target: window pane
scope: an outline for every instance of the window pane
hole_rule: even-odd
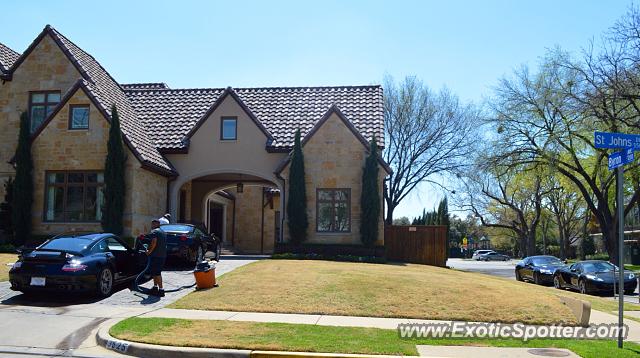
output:
[[[223,139],[236,139],[236,120],[234,119],[223,119],[223,123],[222,130],[223,131],[222,136]]]
[[[332,203],[318,203],[317,224],[317,231],[321,232],[324,231],[332,231],[331,224],[332,214],[333,216],[332,209]]]
[[[60,93],[49,93],[47,97],[47,102],[52,103],[57,103],[59,102],[61,97]]]
[[[89,126],[89,107],[72,107],[71,124],[71,128],[77,129],[88,128]]]
[[[68,176],[68,183],[83,183],[84,181],[84,174],[82,173],[69,173]]]
[[[347,203],[335,203],[335,226],[334,231],[350,231],[349,214],[349,208]]]
[[[66,221],[79,221],[84,220],[83,215],[83,196],[84,188],[81,186],[68,186],[67,189],[66,216]]]
[[[45,101],[45,94],[43,93],[32,93],[31,96],[31,102],[34,103],[44,103]]]
[[[85,207],[85,216],[84,220],[89,221],[95,221],[97,213],[97,194],[98,188],[90,186],[86,188]]]
[[[51,221],[60,221],[64,220],[64,211],[63,204],[64,192],[64,188],[60,187],[49,187],[47,193],[47,205],[46,220]]]
[[[43,106],[32,106],[31,109],[30,117],[31,125],[31,131],[34,132],[40,125],[44,121],[46,113],[45,112],[45,107]]]
[[[346,190],[336,190],[335,193],[335,200],[338,201],[347,201],[348,199],[348,194]]]
[[[64,183],[64,173],[49,173],[48,176],[48,183],[52,183],[50,184],[56,183],[60,183],[58,184]]]
[[[319,190],[318,193],[318,200],[325,201],[331,201],[333,198],[333,191],[327,190]]]

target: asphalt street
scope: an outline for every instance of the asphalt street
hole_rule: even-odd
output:
[[[166,294],[165,298],[150,297],[130,290],[126,287],[119,287],[117,291],[109,297],[101,300],[88,297],[75,297],[71,298],[67,295],[50,295],[27,298],[18,292],[11,291],[8,282],[0,282],[0,356],[7,357],[20,353],[19,357],[31,356],[38,357],[46,356],[85,357],[125,357],[97,346],[95,336],[98,326],[108,319],[113,318],[136,316],[159,309],[192,292],[193,288]],[[192,268],[174,267],[163,273],[165,290],[194,283]],[[216,267],[216,275],[219,276],[234,269],[257,260],[257,258],[224,256]],[[144,285],[151,286],[151,282]]]
[[[491,261],[487,262],[468,259],[451,258],[447,260],[447,266],[460,270],[472,272],[476,272],[515,280],[515,266],[519,260],[499,261]],[[638,290],[637,288],[633,295],[625,295],[625,302],[639,303]],[[605,299],[618,300],[612,296],[604,296]],[[549,289],[554,289],[551,285]]]

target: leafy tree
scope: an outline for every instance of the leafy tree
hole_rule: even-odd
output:
[[[375,136],[370,141],[369,152],[362,175],[361,208],[361,213],[360,230],[361,240],[365,246],[370,246],[374,244],[378,238],[379,226],[380,207],[381,201],[379,189],[378,175],[379,171],[378,158],[378,151]]]
[[[31,219],[31,212],[33,200],[33,176],[32,178],[33,166],[30,138],[30,121],[26,112],[22,112],[20,120],[20,128],[17,148],[15,157],[16,173],[15,180],[13,186],[12,215],[12,219],[14,227],[14,244],[18,246],[23,244],[29,240],[31,233],[32,224]]]
[[[306,202],[306,190],[305,177],[304,160],[300,137],[300,130],[298,129],[295,134],[295,138],[290,165],[289,176],[289,195],[287,203],[287,208],[288,224],[291,241],[295,244],[299,244],[306,240],[308,224]]]
[[[408,217],[404,216],[403,217],[397,218],[393,220],[393,225],[410,225],[411,223],[411,222]]]
[[[473,106],[462,104],[456,96],[445,89],[435,93],[415,77],[406,77],[402,83],[396,84],[391,77],[385,79],[384,127],[385,131],[385,147],[382,158],[394,169],[385,184],[384,197],[386,205],[386,224],[392,225],[394,210],[407,195],[420,183],[442,184],[433,180],[433,176],[451,173],[458,174],[470,165],[468,159],[474,151],[474,143],[478,140],[474,133],[478,126],[478,112]]]
[[[104,194],[104,209],[102,219],[102,227],[104,231],[120,235],[123,231],[123,216],[125,193],[125,166],[126,156],[123,144],[119,117],[116,106],[113,104],[110,126],[106,160],[105,164],[104,179],[105,183]]]
[[[8,238],[13,236],[13,224],[12,220],[13,190],[13,178],[9,177],[4,183],[5,193],[4,201],[0,205],[0,230],[5,237],[4,239]]]

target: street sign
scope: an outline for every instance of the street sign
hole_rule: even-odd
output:
[[[620,149],[625,148],[632,148],[635,150],[640,150],[640,135],[618,133],[600,132],[594,132],[594,143],[596,148]]]
[[[634,162],[634,153],[633,148],[628,148],[622,151],[613,153],[608,156],[608,166],[609,170],[613,170],[618,167]]]

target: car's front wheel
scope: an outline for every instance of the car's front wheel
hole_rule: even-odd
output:
[[[102,268],[99,272],[97,276],[97,292],[98,296],[103,297],[108,297],[112,293],[113,287],[113,271],[109,268]]]

